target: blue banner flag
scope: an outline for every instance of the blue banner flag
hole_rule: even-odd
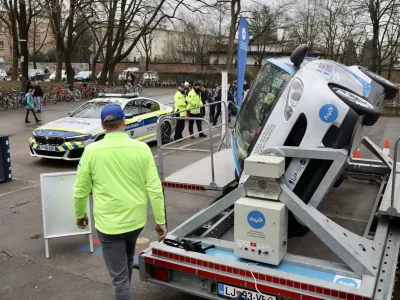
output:
[[[249,33],[247,20],[243,16],[240,20],[238,32],[238,39],[237,62],[237,99],[236,104],[240,109],[243,96],[243,87],[246,68],[249,37]],[[237,109],[237,113],[239,112]]]

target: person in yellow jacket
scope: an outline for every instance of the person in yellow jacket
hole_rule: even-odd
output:
[[[196,107],[194,109],[190,110],[190,117],[194,117],[201,118],[201,110],[200,106],[204,105],[203,104],[201,98],[201,86],[200,82],[195,82],[193,85],[193,89],[189,92],[187,100],[188,102],[188,108]],[[196,121],[198,132],[200,132],[199,136],[202,137],[208,137],[202,131],[202,121],[200,120],[196,120]],[[193,133],[194,120],[189,120],[189,132],[191,136]],[[192,140],[196,137],[192,136],[191,137]]]
[[[186,109],[187,109],[187,103],[184,84],[182,82],[178,82],[177,87],[177,91],[174,96],[175,112],[177,112],[177,117],[179,113],[179,117],[186,117],[187,113],[187,111],[181,111]],[[176,125],[174,137],[175,141],[183,138],[182,134],[185,127],[185,120],[181,119],[176,121]]]
[[[102,140],[87,146],[79,163],[73,194],[77,227],[83,229],[88,225],[88,219],[86,215],[88,198],[91,191],[93,195],[93,206],[95,225],[102,248],[103,255],[111,280],[116,300],[133,300],[131,281],[136,241],[147,221],[147,207],[149,198],[152,206],[159,241],[163,240],[167,233],[165,215],[165,205],[162,187],[152,153],[148,145],[142,142],[130,138],[125,131],[125,117],[121,106],[117,104],[105,106],[101,113],[101,123],[107,133]]]

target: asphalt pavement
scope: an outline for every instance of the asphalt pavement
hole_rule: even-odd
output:
[[[76,171],[77,162],[69,162],[37,159],[29,155],[28,142],[32,132],[37,126],[34,122],[28,125],[24,123],[25,111],[22,109],[0,112],[0,134],[10,134],[13,181],[5,184],[0,184],[0,299],[86,299],[112,299],[112,291],[98,240],[94,234],[95,253],[90,253],[86,236],[78,236],[50,240],[50,259],[45,259],[40,188],[40,173]],[[212,202],[219,194],[215,192],[199,192],[167,190],[166,194],[167,212],[169,229],[172,229]],[[181,292],[140,281],[137,271],[134,271],[133,283],[134,293],[137,300],[168,300],[199,299]],[[400,135],[400,118],[390,117],[382,117],[375,126],[366,130],[372,140],[382,147],[385,138],[389,137],[392,147],[395,139]],[[166,174],[169,174],[192,162],[204,157],[204,153],[179,152],[169,151],[164,158]],[[42,124],[66,116],[68,112],[78,107],[83,102],[62,102],[55,105],[50,104],[43,107]],[[154,230],[154,220],[149,207],[147,224],[138,241],[136,253],[140,253],[158,238]],[[175,89],[148,88],[143,90],[143,95],[153,98],[165,104],[172,104]],[[210,140],[197,138],[180,143],[179,147],[207,149]],[[155,158],[157,158],[156,144],[151,144]],[[363,148],[361,157],[370,157]],[[217,141],[219,132],[216,130],[213,134]]]

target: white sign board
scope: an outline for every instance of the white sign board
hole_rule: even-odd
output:
[[[89,223],[86,229],[79,229],[76,224],[75,212],[73,196],[73,188],[76,176],[76,172],[63,172],[61,173],[51,173],[41,174],[41,188],[42,204],[43,224],[46,258],[50,257],[49,256],[48,239],[53,238],[64,237],[78,235],[89,235],[90,250],[93,252],[92,228],[89,200],[88,199],[87,212],[87,216],[89,220]]]

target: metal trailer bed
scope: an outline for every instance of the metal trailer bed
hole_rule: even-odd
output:
[[[195,163],[195,168],[185,168],[165,178],[162,166],[162,149],[178,149],[159,144],[159,171],[164,187],[185,189],[226,191],[224,196],[196,214],[169,233],[168,238],[177,241],[184,239],[202,243],[204,247],[212,245],[216,247],[203,253],[187,251],[159,243],[149,248],[139,255],[140,279],[166,286],[208,299],[220,299],[221,288],[235,287],[237,291],[246,291],[247,299],[278,300],[294,299],[299,300],[335,299],[372,300],[391,299],[395,281],[400,242],[400,229],[397,225],[400,211],[400,199],[396,197],[400,184],[395,170],[400,168],[369,139],[364,136],[361,128],[354,133],[352,149],[345,149],[281,147],[272,150],[284,157],[331,160],[332,164],[309,203],[307,205],[291,191],[281,178],[276,181],[280,190],[279,200],[292,212],[299,221],[310,229],[310,233],[301,238],[288,239],[288,253],[278,267],[240,259],[233,255],[234,244],[232,234],[234,203],[250,191],[246,181],[229,192],[234,178],[232,161],[227,158],[230,151],[226,134],[226,149],[214,154],[211,146],[208,151],[211,155]],[[379,160],[348,158],[360,142]],[[210,177],[194,184],[187,179],[197,176],[201,168],[210,168]],[[220,180],[214,161],[224,159],[224,167],[230,175]],[[342,186],[331,191],[326,202],[321,200],[342,175],[353,179],[345,180]],[[378,183],[378,185],[364,184],[361,180]],[[222,126],[229,135],[226,121]],[[172,115],[162,118],[179,118]],[[212,128],[208,123],[211,139]],[[397,153],[398,140],[394,148]],[[395,153],[394,162],[398,161]]]

